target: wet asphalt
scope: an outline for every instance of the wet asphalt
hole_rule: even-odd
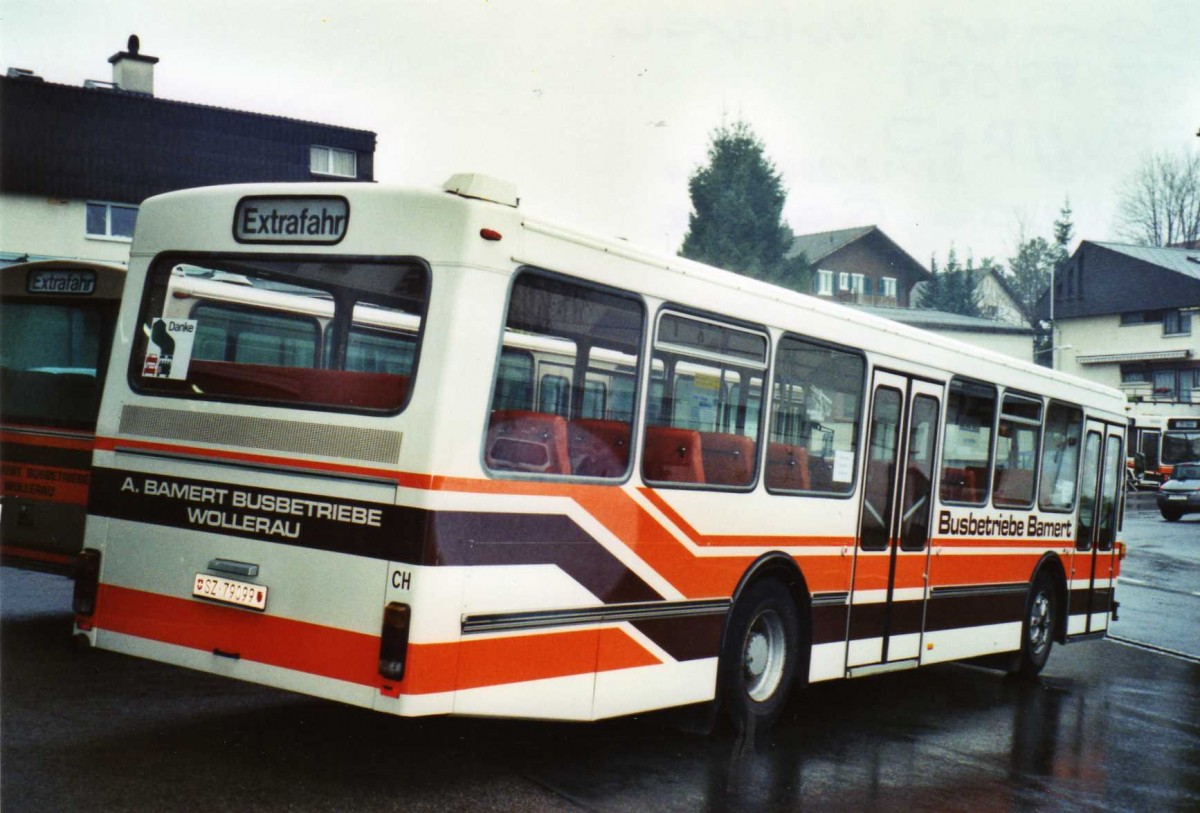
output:
[[[6,813],[25,811],[455,811],[785,811],[1200,810],[1200,594],[1200,517],[1168,525],[1148,511],[1133,511],[1125,523],[1130,552],[1118,597],[1123,606],[1112,639],[1056,647],[1042,678],[1029,684],[984,669],[957,664],[814,686],[798,693],[775,729],[740,739],[721,733],[703,736],[681,730],[682,717],[668,712],[590,725],[444,718],[405,720],[105,652],[75,650],[70,644],[69,583],[58,577],[0,568],[0,805]]]

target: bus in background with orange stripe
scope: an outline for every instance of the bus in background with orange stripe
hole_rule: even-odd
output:
[[[71,575],[83,538],[95,425],[101,390],[126,271],[122,266],[63,260],[48,260],[13,264],[0,270],[0,464],[4,470],[0,490],[0,563]]]
[[[720,709],[740,727],[771,722],[795,685],[978,658],[1029,677],[1041,671],[1053,645],[1104,636],[1116,607],[1125,427],[1120,392],[741,276],[571,230],[525,215],[510,183],[462,174],[435,192],[349,184],[231,186],[176,192],[146,201],[138,218],[126,298],[99,419],[86,540],[74,601],[76,633],[95,646],[402,715],[463,714],[590,720],[697,703]]]

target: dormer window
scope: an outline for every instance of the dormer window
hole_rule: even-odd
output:
[[[310,147],[310,169],[313,174],[353,179],[357,177],[357,155],[354,151],[314,145]]]

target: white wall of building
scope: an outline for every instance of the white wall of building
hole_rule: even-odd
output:
[[[1191,359],[1200,358],[1200,315],[1193,317],[1192,334],[1179,336],[1164,336],[1161,322],[1122,326],[1118,314],[1098,316],[1074,318],[1057,322],[1055,331],[1056,361],[1057,369],[1106,385],[1122,389],[1131,400],[1131,414],[1175,417],[1194,416],[1199,408],[1195,404],[1154,402],[1152,386],[1143,384],[1121,384],[1121,363],[1080,364],[1080,356],[1117,355],[1189,350]],[[1193,399],[1200,397],[1200,393],[1193,393]]]
[[[1033,362],[1033,343],[1032,336],[1028,335],[1001,333],[989,333],[974,331],[959,331],[948,329],[932,328],[931,332],[1011,356],[1026,362]]]
[[[130,240],[122,239],[89,237],[86,233],[86,201],[4,193],[0,195],[0,251],[21,255],[26,253],[31,259],[62,258],[104,262],[126,265],[129,259]]]
[[[1025,317],[1013,301],[1010,295],[991,274],[980,280],[976,287],[977,298],[981,310],[987,318],[995,319],[1012,324],[1026,326],[1028,323]]]

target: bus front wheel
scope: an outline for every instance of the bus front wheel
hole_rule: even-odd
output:
[[[731,615],[721,659],[722,699],[726,714],[738,732],[769,725],[777,718],[786,702],[797,668],[798,621],[795,604],[787,588],[775,579],[764,579],[749,586],[737,602]]]
[[[1057,600],[1053,581],[1049,574],[1042,571],[1031,585],[1022,626],[1022,640],[1019,663],[1016,672],[1020,677],[1033,678],[1040,673],[1048,660],[1057,626]]]

